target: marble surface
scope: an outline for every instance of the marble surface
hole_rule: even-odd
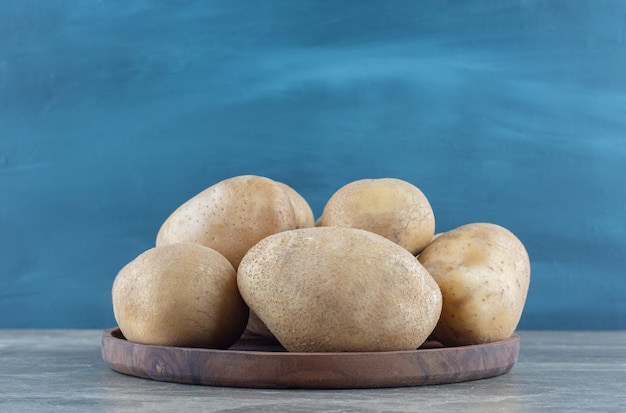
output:
[[[405,412],[426,410],[439,412],[472,411],[536,412],[541,411],[586,411],[602,412],[626,410],[626,332],[520,331],[521,348],[518,362],[509,373],[498,377],[464,383],[405,388],[353,390],[269,390],[225,388],[166,383],[122,375],[109,369],[101,357],[100,343],[102,330],[0,330],[0,412],[77,412],[140,411],[161,412],[184,411],[228,412]]]

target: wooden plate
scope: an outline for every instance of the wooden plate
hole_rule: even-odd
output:
[[[143,345],[126,341],[118,327],[104,331],[102,338],[102,357],[112,370],[129,375],[161,381],[218,386],[257,388],[315,388],[319,389],[372,388],[412,386],[460,382],[497,376],[509,372],[517,361],[519,353],[519,337],[514,335],[508,339],[494,343],[457,347],[443,347],[435,342],[428,342],[417,350],[405,351],[346,353],[288,353],[276,341],[253,336],[244,336],[228,350],[221,350]]]

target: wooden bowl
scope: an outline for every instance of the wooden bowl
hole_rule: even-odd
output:
[[[493,377],[509,372],[517,361],[519,353],[519,336],[514,335],[505,340],[487,344],[453,347],[442,347],[439,343],[428,341],[420,349],[408,351],[333,353],[289,353],[276,341],[260,337],[245,335],[228,350],[156,346],[128,342],[117,327],[104,331],[102,338],[102,357],[112,370],[129,375],[161,381],[217,386],[256,388],[298,388],[321,389],[374,388],[414,386],[460,382]]]

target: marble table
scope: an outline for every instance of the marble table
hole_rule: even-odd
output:
[[[158,412],[187,411],[220,412],[400,412],[423,411],[444,412],[471,411],[534,412],[547,411],[626,412],[626,332],[519,331],[521,348],[518,362],[509,373],[497,377],[463,383],[403,388],[355,390],[265,390],[213,387],[160,382],[123,375],[112,370],[101,360],[101,330],[0,330],[0,412],[133,412],[137,411]]]

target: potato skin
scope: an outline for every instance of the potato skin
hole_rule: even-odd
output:
[[[283,189],[289,198],[292,204],[294,210],[296,223],[296,228],[306,228],[313,227],[315,224],[314,214],[307,200],[298,192],[290,186],[282,182],[276,181]]]
[[[269,338],[275,339],[275,337],[267,327],[256,314],[254,311],[250,310],[248,322],[245,331],[251,334]]]
[[[294,209],[296,225],[296,229],[313,227],[315,224],[314,214],[307,200],[298,192],[287,184],[277,181],[275,182],[281,186],[289,198]],[[247,332],[269,338],[275,338],[274,336],[253,311],[250,311],[249,321],[246,330]]]
[[[334,193],[327,202],[317,225],[322,226],[332,226],[358,228],[370,231],[380,235],[396,243],[416,255],[431,241],[435,230],[435,219],[433,210],[427,198],[421,190],[409,182],[394,178],[376,178],[359,180],[348,183]]]
[[[360,229],[336,227],[314,227],[282,232],[265,238],[249,250],[242,261],[237,274],[238,287],[245,301],[287,350],[297,352],[393,351],[415,349],[426,340],[437,322],[441,309],[441,294],[434,280],[412,254],[403,248],[379,235]]]
[[[443,233],[431,242],[421,253],[418,259],[435,279],[440,287],[443,297],[443,306],[440,319],[432,334],[437,340],[448,346],[478,344],[502,340],[511,336],[519,323],[527,296],[530,280],[530,262],[526,249],[520,240],[508,230],[498,225],[489,223],[471,223]]]
[[[213,348],[226,348],[233,344],[243,333],[248,317],[248,308],[239,293],[236,282],[236,272],[227,259],[213,249],[198,244],[180,243],[157,247],[147,250],[123,267],[115,278],[112,289],[112,296],[114,316],[124,336],[130,341],[143,344],[173,346]]]
[[[220,181],[201,192],[177,208],[163,223],[157,235],[156,244],[158,246],[182,242],[198,243],[214,249],[224,255],[235,269],[249,248],[268,235],[282,231],[296,228],[296,219],[292,202],[281,185],[268,178],[252,175],[243,175]]]

